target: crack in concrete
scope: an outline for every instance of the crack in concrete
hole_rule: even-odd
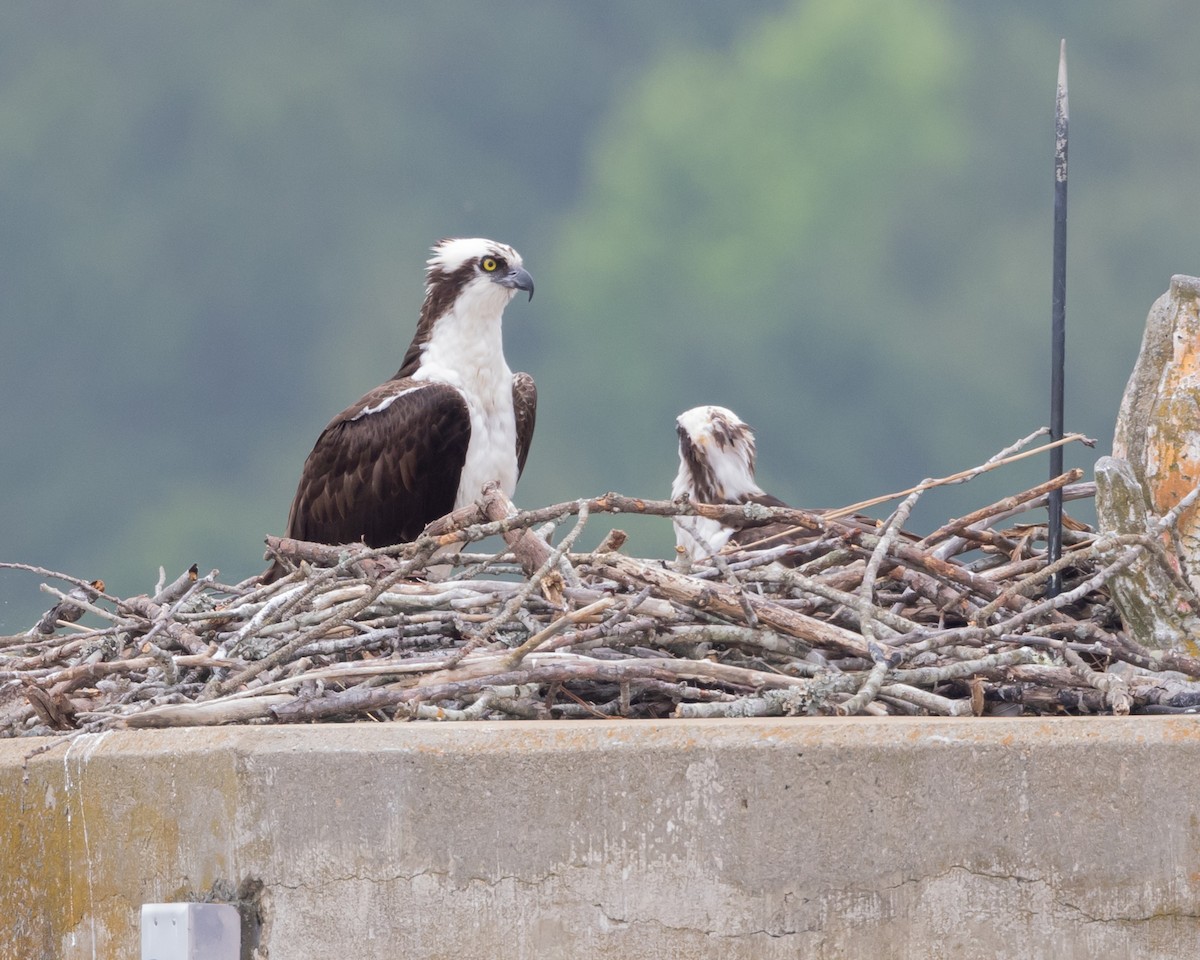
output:
[[[363,882],[375,885],[384,885],[392,883],[411,883],[424,878],[439,879],[458,888],[476,884],[493,889],[508,881],[523,887],[536,888],[548,881],[558,879],[558,874],[550,872],[537,879],[530,879],[514,875],[503,875],[493,878],[476,876],[460,877],[448,871],[431,869],[414,872],[379,875],[364,873],[345,873],[332,876],[328,875],[295,881],[282,880],[264,881],[267,887],[276,887],[288,890],[318,890],[327,885],[343,883]]]
[[[1170,921],[1180,920],[1191,921],[1200,921],[1200,913],[1183,910],[1175,911],[1155,911],[1149,914],[1101,916],[1093,915],[1080,906],[1060,898],[1055,899],[1056,904],[1076,914],[1082,922],[1091,924],[1136,925],[1165,920]]]
[[[928,883],[947,878],[956,873],[961,873],[990,880],[1012,882],[1019,884],[1041,884],[1049,890],[1051,906],[1076,914],[1082,922],[1123,925],[1133,925],[1160,920],[1177,920],[1200,921],[1200,913],[1187,910],[1169,911],[1160,910],[1145,914],[1100,916],[1090,913],[1082,906],[1072,902],[1057,894],[1053,883],[1045,877],[1014,874],[976,869],[963,864],[955,864],[940,872],[920,877],[909,877],[881,890],[894,890],[907,885]],[[1034,914],[1038,911],[1022,911]]]

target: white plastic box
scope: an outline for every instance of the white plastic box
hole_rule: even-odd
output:
[[[143,904],[141,910],[141,960],[240,960],[240,919],[236,908],[226,904],[196,903],[163,903],[159,904]]]

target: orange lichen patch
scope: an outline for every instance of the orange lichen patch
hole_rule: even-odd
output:
[[[1167,742],[1176,743],[1184,743],[1200,741],[1200,723],[1195,718],[1189,717],[1187,718],[1178,718],[1178,722],[1164,725],[1162,729],[1162,739]]]

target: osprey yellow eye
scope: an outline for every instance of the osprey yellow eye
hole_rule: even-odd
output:
[[[484,257],[481,262],[482,269],[486,272],[495,272],[498,268],[498,263],[496,259],[491,257]]]

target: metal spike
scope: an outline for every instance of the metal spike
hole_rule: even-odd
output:
[[[1050,427],[1052,440],[1062,439],[1064,431],[1065,327],[1068,154],[1068,101],[1065,38],[1061,42],[1057,84],[1055,126],[1053,272],[1052,293],[1051,412]],[[1062,556],[1062,491],[1058,488],[1048,496],[1048,560],[1052,564]],[[1059,446],[1050,451],[1050,477],[1056,477],[1063,472],[1063,448]],[[1048,596],[1056,596],[1062,589],[1061,575],[1055,574],[1048,585]]]

